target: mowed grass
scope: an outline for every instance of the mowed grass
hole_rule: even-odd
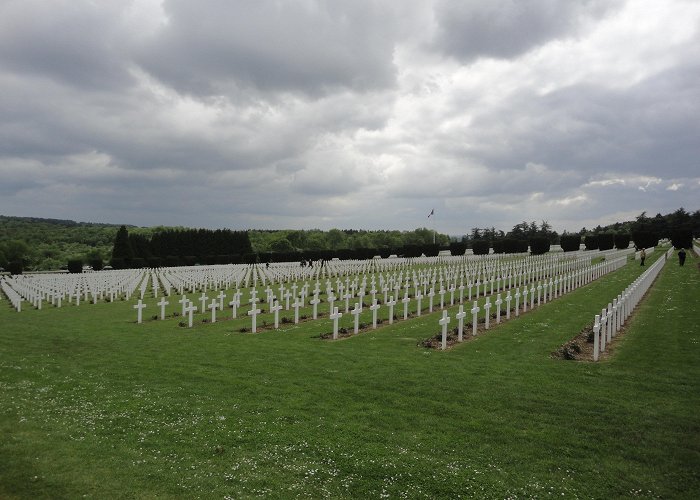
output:
[[[438,312],[336,342],[318,340],[318,334],[332,330],[327,318],[254,335],[239,333],[234,321],[198,325],[192,330],[177,327],[178,318],[136,325],[131,302],[14,312],[4,300],[0,304],[0,498],[245,498],[344,497],[393,498],[516,497],[611,498],[628,497],[697,498],[700,491],[700,274],[691,254],[684,268],[672,257],[624,335],[613,342],[613,356],[598,364],[555,360],[549,354],[577,333],[642,270],[636,263],[444,353],[417,347],[419,341],[438,332]],[[657,250],[648,263],[664,255]],[[145,316],[157,314],[152,305]]]

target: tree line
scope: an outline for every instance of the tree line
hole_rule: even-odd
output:
[[[552,244],[560,244],[565,251],[578,249],[581,244],[590,249],[626,248],[631,240],[636,247],[653,247],[659,239],[668,238],[678,247],[690,248],[693,237],[700,237],[700,209],[690,214],[683,207],[669,214],[650,216],[643,212],[633,220],[558,234],[545,220],[540,223],[522,221],[507,232],[493,228],[472,228],[468,234],[452,237],[422,227],[411,231],[323,230],[258,230],[238,231],[197,229],[163,226],[144,228],[49,219],[0,216],[0,268],[16,273],[26,270],[43,271],[65,269],[80,271],[85,264],[100,270],[106,263],[118,267],[148,267],[240,262],[294,261],[339,258],[344,259],[396,255],[437,255],[442,249],[461,256],[469,248],[476,254],[488,253],[491,248],[498,253],[530,252],[541,253],[548,252]]]

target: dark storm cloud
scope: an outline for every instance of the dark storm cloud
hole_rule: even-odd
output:
[[[439,0],[435,6],[435,17],[438,25],[434,46],[439,50],[462,61],[468,62],[480,57],[511,58],[522,54],[553,39],[575,35],[581,27],[589,21],[600,17],[621,3],[619,1],[601,0],[575,1],[547,0],[490,0],[486,1],[474,0]]]

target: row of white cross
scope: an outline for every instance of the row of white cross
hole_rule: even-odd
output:
[[[510,319],[511,313],[511,303],[514,297],[515,303],[514,313],[517,318],[520,313],[520,300],[522,296],[522,312],[528,312],[528,294],[530,310],[552,300],[588,283],[589,281],[571,280],[566,282],[565,286],[559,292],[555,287],[553,292],[551,280],[548,288],[546,282],[544,287],[539,283],[536,289],[533,284],[529,291],[526,285],[521,293],[519,287],[512,297],[509,289],[505,298],[506,320]],[[441,349],[445,350],[447,346],[447,327],[451,320],[447,311],[443,310],[442,316],[438,322],[442,329],[441,334]],[[463,342],[463,322],[466,314],[461,304],[455,317],[458,321],[458,342]],[[483,306],[484,314],[484,326],[487,331],[490,327],[491,311],[492,306],[488,295]],[[481,310],[475,300],[470,311],[472,315],[472,336],[477,336],[477,328],[478,314]],[[494,303],[496,310],[496,324],[501,323],[501,307],[504,302],[499,292]],[[622,267],[626,262],[626,256],[615,260],[613,265],[603,268],[606,274]],[[535,302],[535,292],[537,292],[537,297]],[[596,278],[603,275],[597,274]]]
[[[594,338],[593,355],[593,360],[598,361],[601,352],[605,351],[607,346],[611,342],[656,278],[665,264],[667,259],[673,253],[673,247],[666,252],[666,258],[660,258],[641,275],[610,303],[602,310],[600,315],[595,315],[593,329]]]

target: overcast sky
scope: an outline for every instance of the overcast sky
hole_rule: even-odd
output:
[[[700,7],[698,0],[400,0],[237,0],[93,0],[0,0],[0,214],[140,225],[178,225],[215,228],[340,228],[409,230],[425,226],[458,236],[477,226],[508,230],[521,221],[546,220],[559,232],[632,219],[643,211],[666,214],[682,206],[691,212],[700,208]]]

